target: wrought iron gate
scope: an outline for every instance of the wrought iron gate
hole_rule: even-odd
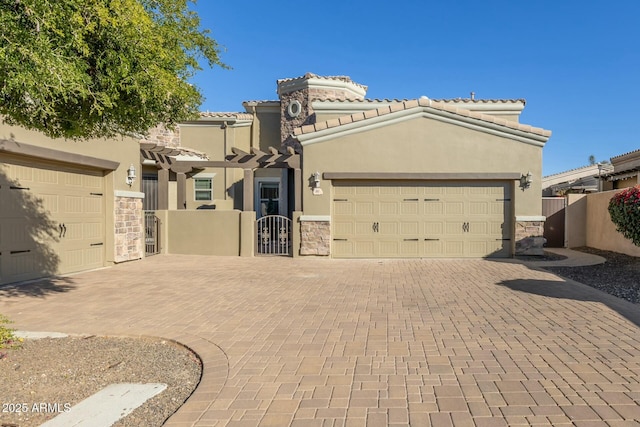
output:
[[[156,216],[154,211],[145,211],[144,214],[145,240],[145,256],[151,256],[160,253],[160,219]]]
[[[260,218],[256,221],[257,239],[257,245],[256,254],[261,255],[291,255],[291,219],[280,215],[269,215]]]

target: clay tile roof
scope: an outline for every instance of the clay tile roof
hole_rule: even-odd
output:
[[[512,129],[547,137],[551,136],[551,131],[527,125],[509,121],[489,115],[472,111],[452,105],[446,102],[431,100],[425,97],[418,99],[403,101],[403,108],[397,109],[386,106],[361,113],[352,114],[350,123],[365,120],[403,110],[419,107],[430,108],[472,118],[483,121],[493,123]],[[333,119],[321,124],[309,125],[294,129],[294,136],[310,133],[326,128],[331,128],[343,125],[339,119]]]
[[[244,120],[250,120],[254,117],[251,114],[239,112],[210,112],[200,112],[200,117],[205,118],[219,118],[223,119],[227,118],[229,119]]]
[[[611,160],[615,159],[619,159],[619,158],[633,154],[640,154],[640,149],[636,149],[638,150],[635,150],[625,153],[612,157],[611,156]]]
[[[520,103],[526,104],[526,100],[521,98],[519,99],[488,99],[454,98],[450,98],[446,99],[432,99],[436,102],[451,103],[459,103],[461,102],[479,104],[496,104],[503,103],[501,104],[510,103]]]
[[[367,86],[357,83],[351,80],[350,76],[322,76],[312,73],[306,73],[305,75],[293,78],[278,79],[277,84],[299,80],[308,80],[312,78],[318,79],[329,80],[341,81],[354,84],[355,85],[361,87],[366,90]]]

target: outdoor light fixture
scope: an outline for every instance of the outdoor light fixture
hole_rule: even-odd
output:
[[[136,178],[136,170],[133,164],[131,164],[127,171],[127,175],[126,182],[131,187]]]
[[[315,172],[314,174],[313,172],[312,178],[313,188],[319,188],[320,186],[320,174],[319,172]]]
[[[529,188],[532,182],[532,176],[531,172],[527,172],[526,176],[523,174],[520,179],[520,187],[521,187],[523,191]]]

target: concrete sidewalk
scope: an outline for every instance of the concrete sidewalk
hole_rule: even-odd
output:
[[[203,380],[192,397],[166,424],[173,426],[407,426],[489,426],[534,425],[573,426],[632,426],[640,420],[640,335],[638,306],[526,265],[485,260],[348,260],[269,258],[235,258],[173,255],[155,257],[40,285],[34,284],[14,289],[0,288],[0,312],[15,320],[15,327],[24,330],[51,330],[70,333],[161,336],[182,342],[197,351],[204,361]]]

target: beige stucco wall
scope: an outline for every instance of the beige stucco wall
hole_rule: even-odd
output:
[[[514,215],[541,216],[541,182],[542,148],[537,146],[427,118],[418,117],[411,120],[304,146],[303,179],[303,206],[305,215],[329,215],[331,207],[331,186],[329,181],[321,181],[323,195],[315,196],[307,184],[312,172],[376,172],[467,173],[533,173],[533,184],[523,192],[518,186],[514,192]]]
[[[137,139],[116,137],[112,139],[93,139],[85,141],[75,141],[60,139],[51,139],[40,133],[15,126],[5,125],[0,119],[0,140],[6,140],[16,144],[26,144],[72,154],[76,154],[120,163],[115,171],[104,171],[105,197],[105,261],[107,265],[119,261],[116,254],[115,217],[116,191],[128,191],[139,192],[141,188],[142,169],[140,159],[139,143]],[[131,187],[126,183],[127,171],[132,164],[137,172],[137,178]],[[128,240],[134,241],[140,238],[137,234]],[[127,241],[123,244],[128,245],[132,242]]]
[[[181,145],[186,148],[197,150],[207,155],[208,159],[214,161],[224,161],[227,155],[232,155],[231,147],[236,147],[246,152],[250,150],[251,126],[243,126],[237,127],[231,124],[224,127],[219,122],[204,122],[202,123],[181,125]],[[194,179],[187,179],[186,186],[187,210],[195,209],[203,205],[215,205],[217,210],[229,210],[234,208],[234,187],[243,179],[242,170],[231,168],[205,168],[199,172],[199,176],[205,176],[209,174],[215,174],[213,181],[213,201],[195,201]],[[189,174],[190,178],[194,174]]]
[[[0,140],[13,140],[17,142],[55,150],[119,162],[119,166],[112,176],[114,189],[126,191],[140,191],[140,172],[141,174],[139,147],[138,140],[130,138],[96,139],[84,141],[73,141],[61,139],[51,139],[38,132],[30,131],[20,127],[5,125],[0,119]],[[132,163],[136,169],[139,176],[133,186],[129,187],[126,183],[127,170]]]
[[[279,148],[281,144],[280,141],[280,111],[257,111],[254,123],[254,143],[261,151],[268,152],[269,147]]]
[[[607,192],[588,194],[586,198],[587,202],[586,241],[586,245],[590,247],[617,252],[640,257],[640,247],[636,246],[629,240],[624,238],[622,234],[616,231],[616,227],[611,220],[608,210],[609,201],[617,191],[607,191]]]
[[[640,184],[640,173],[636,176],[613,182],[616,189],[621,189],[634,186]]]
[[[581,247],[586,246],[587,216],[587,194],[568,194],[565,215],[565,245],[569,248]]]
[[[165,222],[162,228],[166,235],[164,252],[174,254],[213,255],[236,256],[240,255],[240,212],[233,210],[228,211],[206,210],[177,210],[167,212]]]

